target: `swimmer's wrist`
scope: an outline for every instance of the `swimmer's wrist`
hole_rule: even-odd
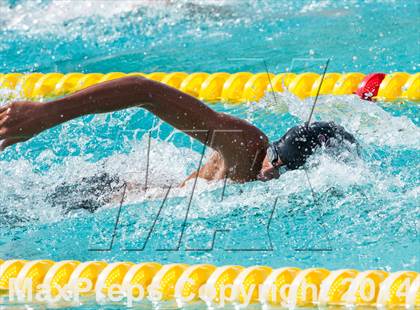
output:
[[[46,124],[50,127],[53,127],[67,121],[77,117],[70,107],[65,104],[62,99],[46,102],[42,108],[43,112],[42,114],[46,120]]]
[[[146,102],[146,98],[150,99],[148,95],[152,90],[157,93],[161,92],[161,89],[153,89],[157,86],[149,80],[139,77],[126,77],[98,84],[56,100],[44,104],[44,114],[51,123],[51,127],[78,117],[91,114],[108,113],[140,105]]]
[[[92,86],[59,99],[46,103],[46,108],[53,118],[60,122],[67,121],[85,115],[91,114],[108,113],[127,108],[136,106],[144,102],[146,84],[146,79],[138,77],[126,77],[102,83]]]

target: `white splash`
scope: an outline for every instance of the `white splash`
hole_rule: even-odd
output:
[[[379,146],[402,147],[406,147],[418,149],[418,141],[420,141],[420,132],[415,124],[407,116],[395,116],[386,111],[378,104],[374,102],[364,101],[353,95],[339,96],[328,95],[326,96],[320,96],[316,105],[312,120],[333,121],[341,125],[360,139],[367,144],[374,144]],[[264,108],[277,113],[283,113],[288,112],[302,120],[302,122],[307,121],[314,98],[308,98],[304,100],[300,100],[295,96],[287,91],[280,93],[276,93],[276,100],[273,99],[272,93],[267,93],[261,102],[251,104],[252,109],[257,109]]]
[[[28,32],[32,34],[53,33],[57,34],[64,33],[68,23],[75,23],[82,18],[84,22],[88,18],[97,18],[103,23],[106,19],[110,24],[116,19],[123,18],[124,14],[135,12],[141,9],[145,9],[155,11],[160,11],[164,9],[166,13],[173,11],[173,17],[183,14],[178,11],[189,5],[193,5],[197,7],[216,6],[220,7],[228,4],[237,3],[237,0],[183,0],[179,1],[167,0],[162,1],[150,0],[128,0],[120,1],[92,0],[80,1],[82,0],[55,0],[46,2],[38,0],[36,1],[25,1],[13,6],[10,5],[6,2],[0,2],[0,24],[4,30]],[[141,22],[140,16],[137,22]],[[180,14],[175,14],[176,10]]]
[[[331,5],[331,2],[327,0],[322,0],[324,1],[311,1],[310,3],[306,4],[300,9],[300,13],[306,13],[314,11],[319,11]]]

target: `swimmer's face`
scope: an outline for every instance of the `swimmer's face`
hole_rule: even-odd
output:
[[[269,160],[267,155],[266,155],[263,161],[262,167],[258,176],[258,180],[263,181],[268,181],[270,180],[279,178],[280,176],[279,168],[282,164],[281,160],[280,160],[274,164],[272,164]]]

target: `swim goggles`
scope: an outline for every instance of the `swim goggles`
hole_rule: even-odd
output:
[[[268,148],[267,149],[266,154],[269,161],[272,165],[278,169],[281,174],[282,174],[288,171],[288,169],[285,163],[279,166],[277,166],[277,164],[280,159],[276,146],[274,144],[270,144]]]

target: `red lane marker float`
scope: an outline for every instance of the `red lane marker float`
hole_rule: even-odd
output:
[[[385,78],[386,74],[382,73],[371,73],[373,74],[368,74],[362,81],[359,86],[356,92],[356,93],[360,98],[365,100],[372,101],[373,97],[377,96],[378,91],[381,83],[384,78]]]

